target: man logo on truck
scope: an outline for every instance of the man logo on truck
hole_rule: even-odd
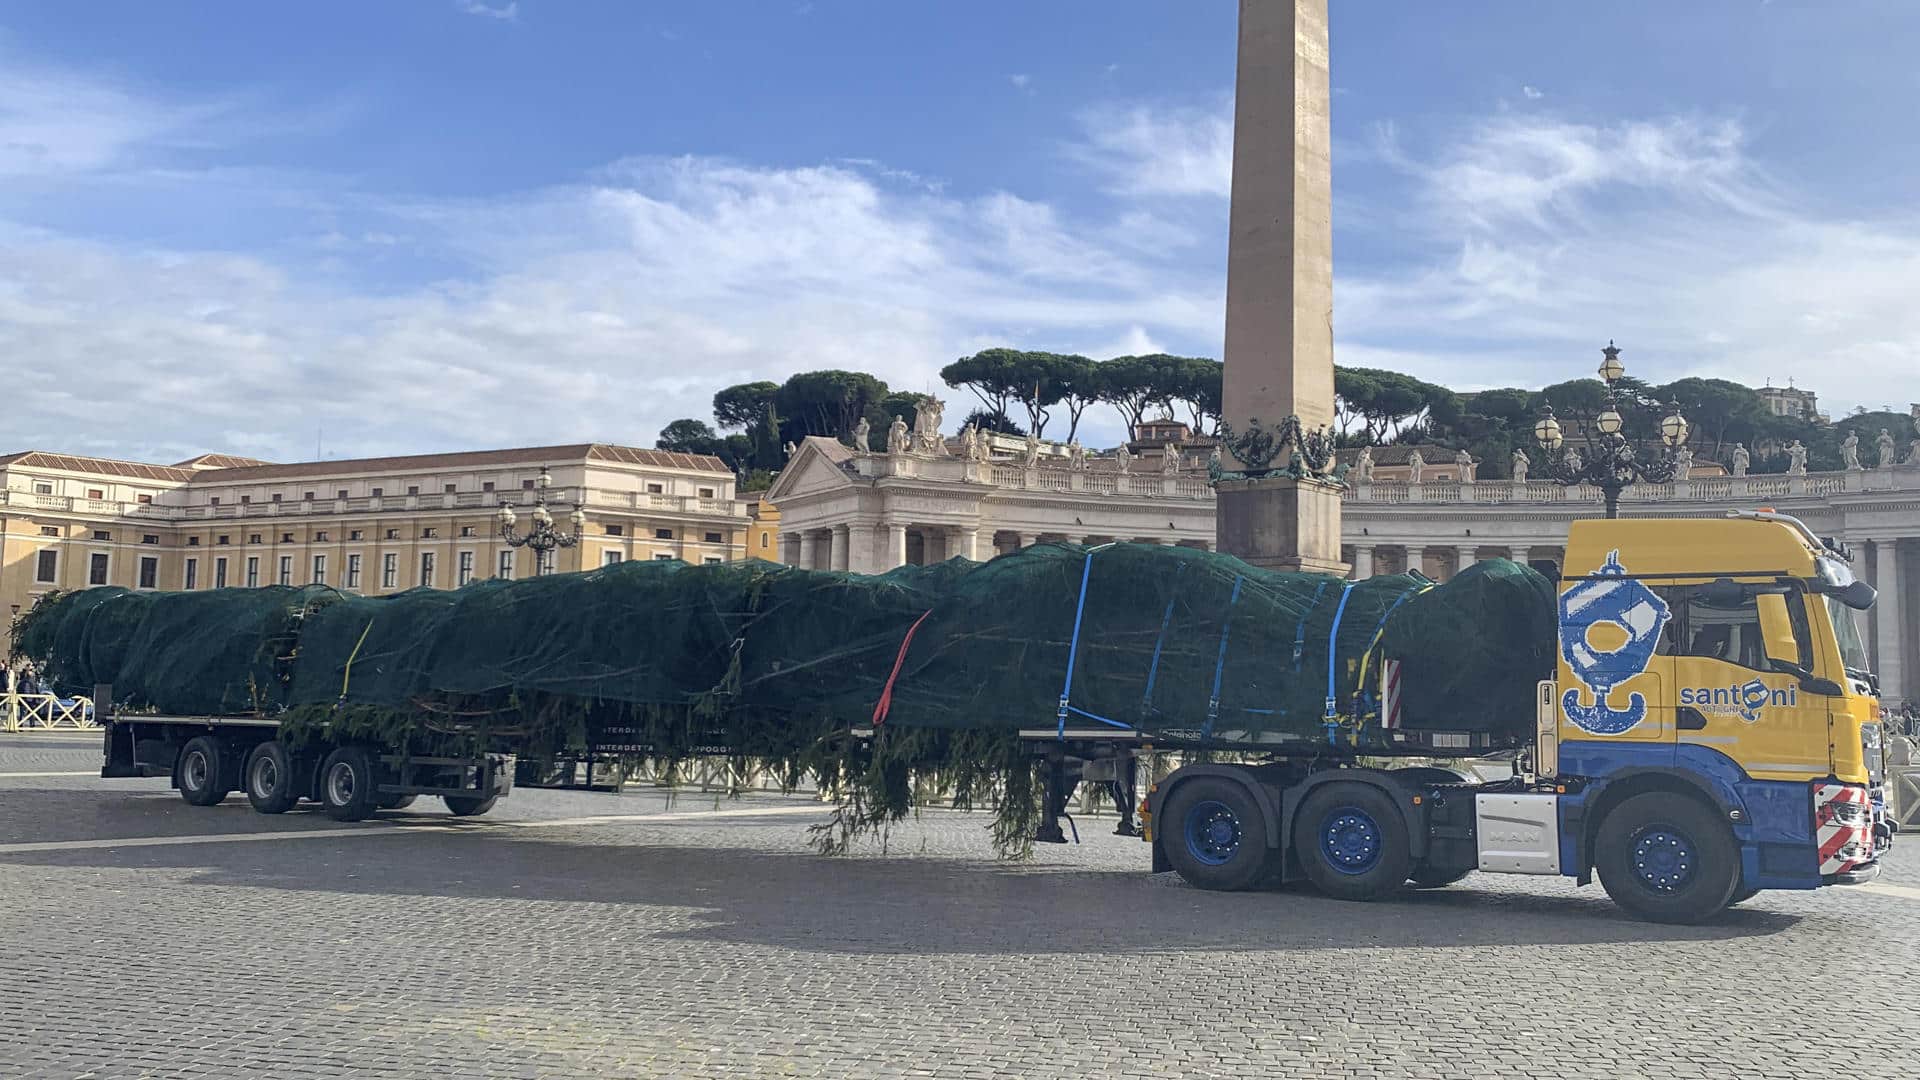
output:
[[[1666,602],[1642,582],[1628,577],[1615,549],[1593,576],[1564,591],[1559,602],[1561,652],[1573,675],[1593,697],[1591,705],[1583,702],[1580,690],[1570,687],[1562,697],[1562,709],[1571,723],[1592,735],[1617,735],[1633,729],[1646,715],[1647,702],[1640,692],[1630,693],[1626,709],[1614,709],[1608,699],[1612,689],[1644,673],[1655,653],[1663,628],[1672,615]],[[1605,624],[1626,635],[1624,642],[1609,650],[1590,641],[1590,631]]]

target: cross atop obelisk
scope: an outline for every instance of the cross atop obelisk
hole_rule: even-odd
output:
[[[1241,0],[1237,75],[1223,392],[1224,417],[1233,432],[1283,432],[1290,418],[1309,436],[1323,432],[1333,418],[1330,102],[1327,0]],[[1220,481],[1217,535],[1220,548],[1259,565],[1340,573],[1339,488],[1307,467],[1299,473]],[[1229,443],[1231,466],[1253,470],[1264,463],[1248,461]],[[1284,471],[1297,440],[1269,464]]]

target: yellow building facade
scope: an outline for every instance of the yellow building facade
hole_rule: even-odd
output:
[[[587,515],[578,545],[556,552],[553,570],[570,571],[632,559],[681,559],[694,564],[736,560],[751,554],[751,503],[735,499],[735,476],[718,458],[603,444],[574,445],[366,459],[277,464],[212,454],[169,466],[32,451],[0,456],[0,609],[16,615],[46,592],[107,585],[160,590],[323,584],[373,596],[418,587],[451,588],[486,577],[521,578],[537,573],[534,552],[503,541],[496,516],[503,502],[515,508],[523,535],[545,470],[550,482],[545,495],[562,532],[573,529],[566,515],[576,505]]]

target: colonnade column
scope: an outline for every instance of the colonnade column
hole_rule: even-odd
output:
[[[830,529],[829,570],[844,571],[848,569],[849,537],[849,527],[845,525],[836,525]]]
[[[949,549],[948,553],[949,557],[959,556],[975,561],[980,561],[977,552],[978,528],[953,527],[948,530]]]
[[[884,526],[887,531],[887,542],[885,564],[881,570],[897,568],[906,565],[907,555],[907,527],[901,523],[889,522]]]
[[[779,538],[780,547],[778,554],[781,561],[789,565],[798,565],[800,556],[800,538],[798,533],[780,533]]]
[[[1477,548],[1473,545],[1456,545],[1457,554],[1455,572],[1456,574],[1473,565],[1477,560]]]
[[[1901,583],[1898,562],[1898,539],[1891,537],[1874,540],[1876,574],[1874,583],[1879,595],[1874,606],[1878,641],[1874,669],[1879,678],[1884,700],[1895,701],[1914,698],[1914,694],[1908,693],[1904,681],[1903,665],[1905,644],[1902,639]]]
[[[1354,559],[1351,576],[1354,581],[1364,580],[1373,576],[1373,560],[1374,548],[1370,545],[1354,545],[1353,552]]]
[[[1020,548],[1025,548],[1033,546],[1037,541],[1037,535],[1023,532],[1018,534],[1018,543]]]

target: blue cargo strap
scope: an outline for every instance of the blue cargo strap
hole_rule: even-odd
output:
[[[1366,684],[1366,676],[1373,653],[1379,647],[1384,635],[1385,625],[1393,613],[1410,598],[1433,588],[1435,583],[1429,581],[1422,583],[1417,583],[1396,599],[1381,616],[1368,640],[1368,644],[1362,655],[1359,667],[1355,696],[1371,704],[1371,690]]]
[[[1063,739],[1070,706],[1070,699],[1078,645],[1088,587],[1093,552],[1089,551],[1085,557],[1080,591],[1077,603],[1068,660],[1063,687],[1059,698],[1057,716],[1058,736]]]
[[[1324,725],[1329,746],[1337,744],[1338,714],[1336,685],[1337,637],[1354,582],[1344,582],[1340,601],[1335,614],[1329,634],[1327,676]]]
[[[1230,633],[1232,608],[1237,604],[1244,578],[1236,575],[1226,614],[1223,618],[1215,670],[1206,718],[1202,728],[1202,737],[1207,738],[1211,736],[1218,713],[1222,680]]]

